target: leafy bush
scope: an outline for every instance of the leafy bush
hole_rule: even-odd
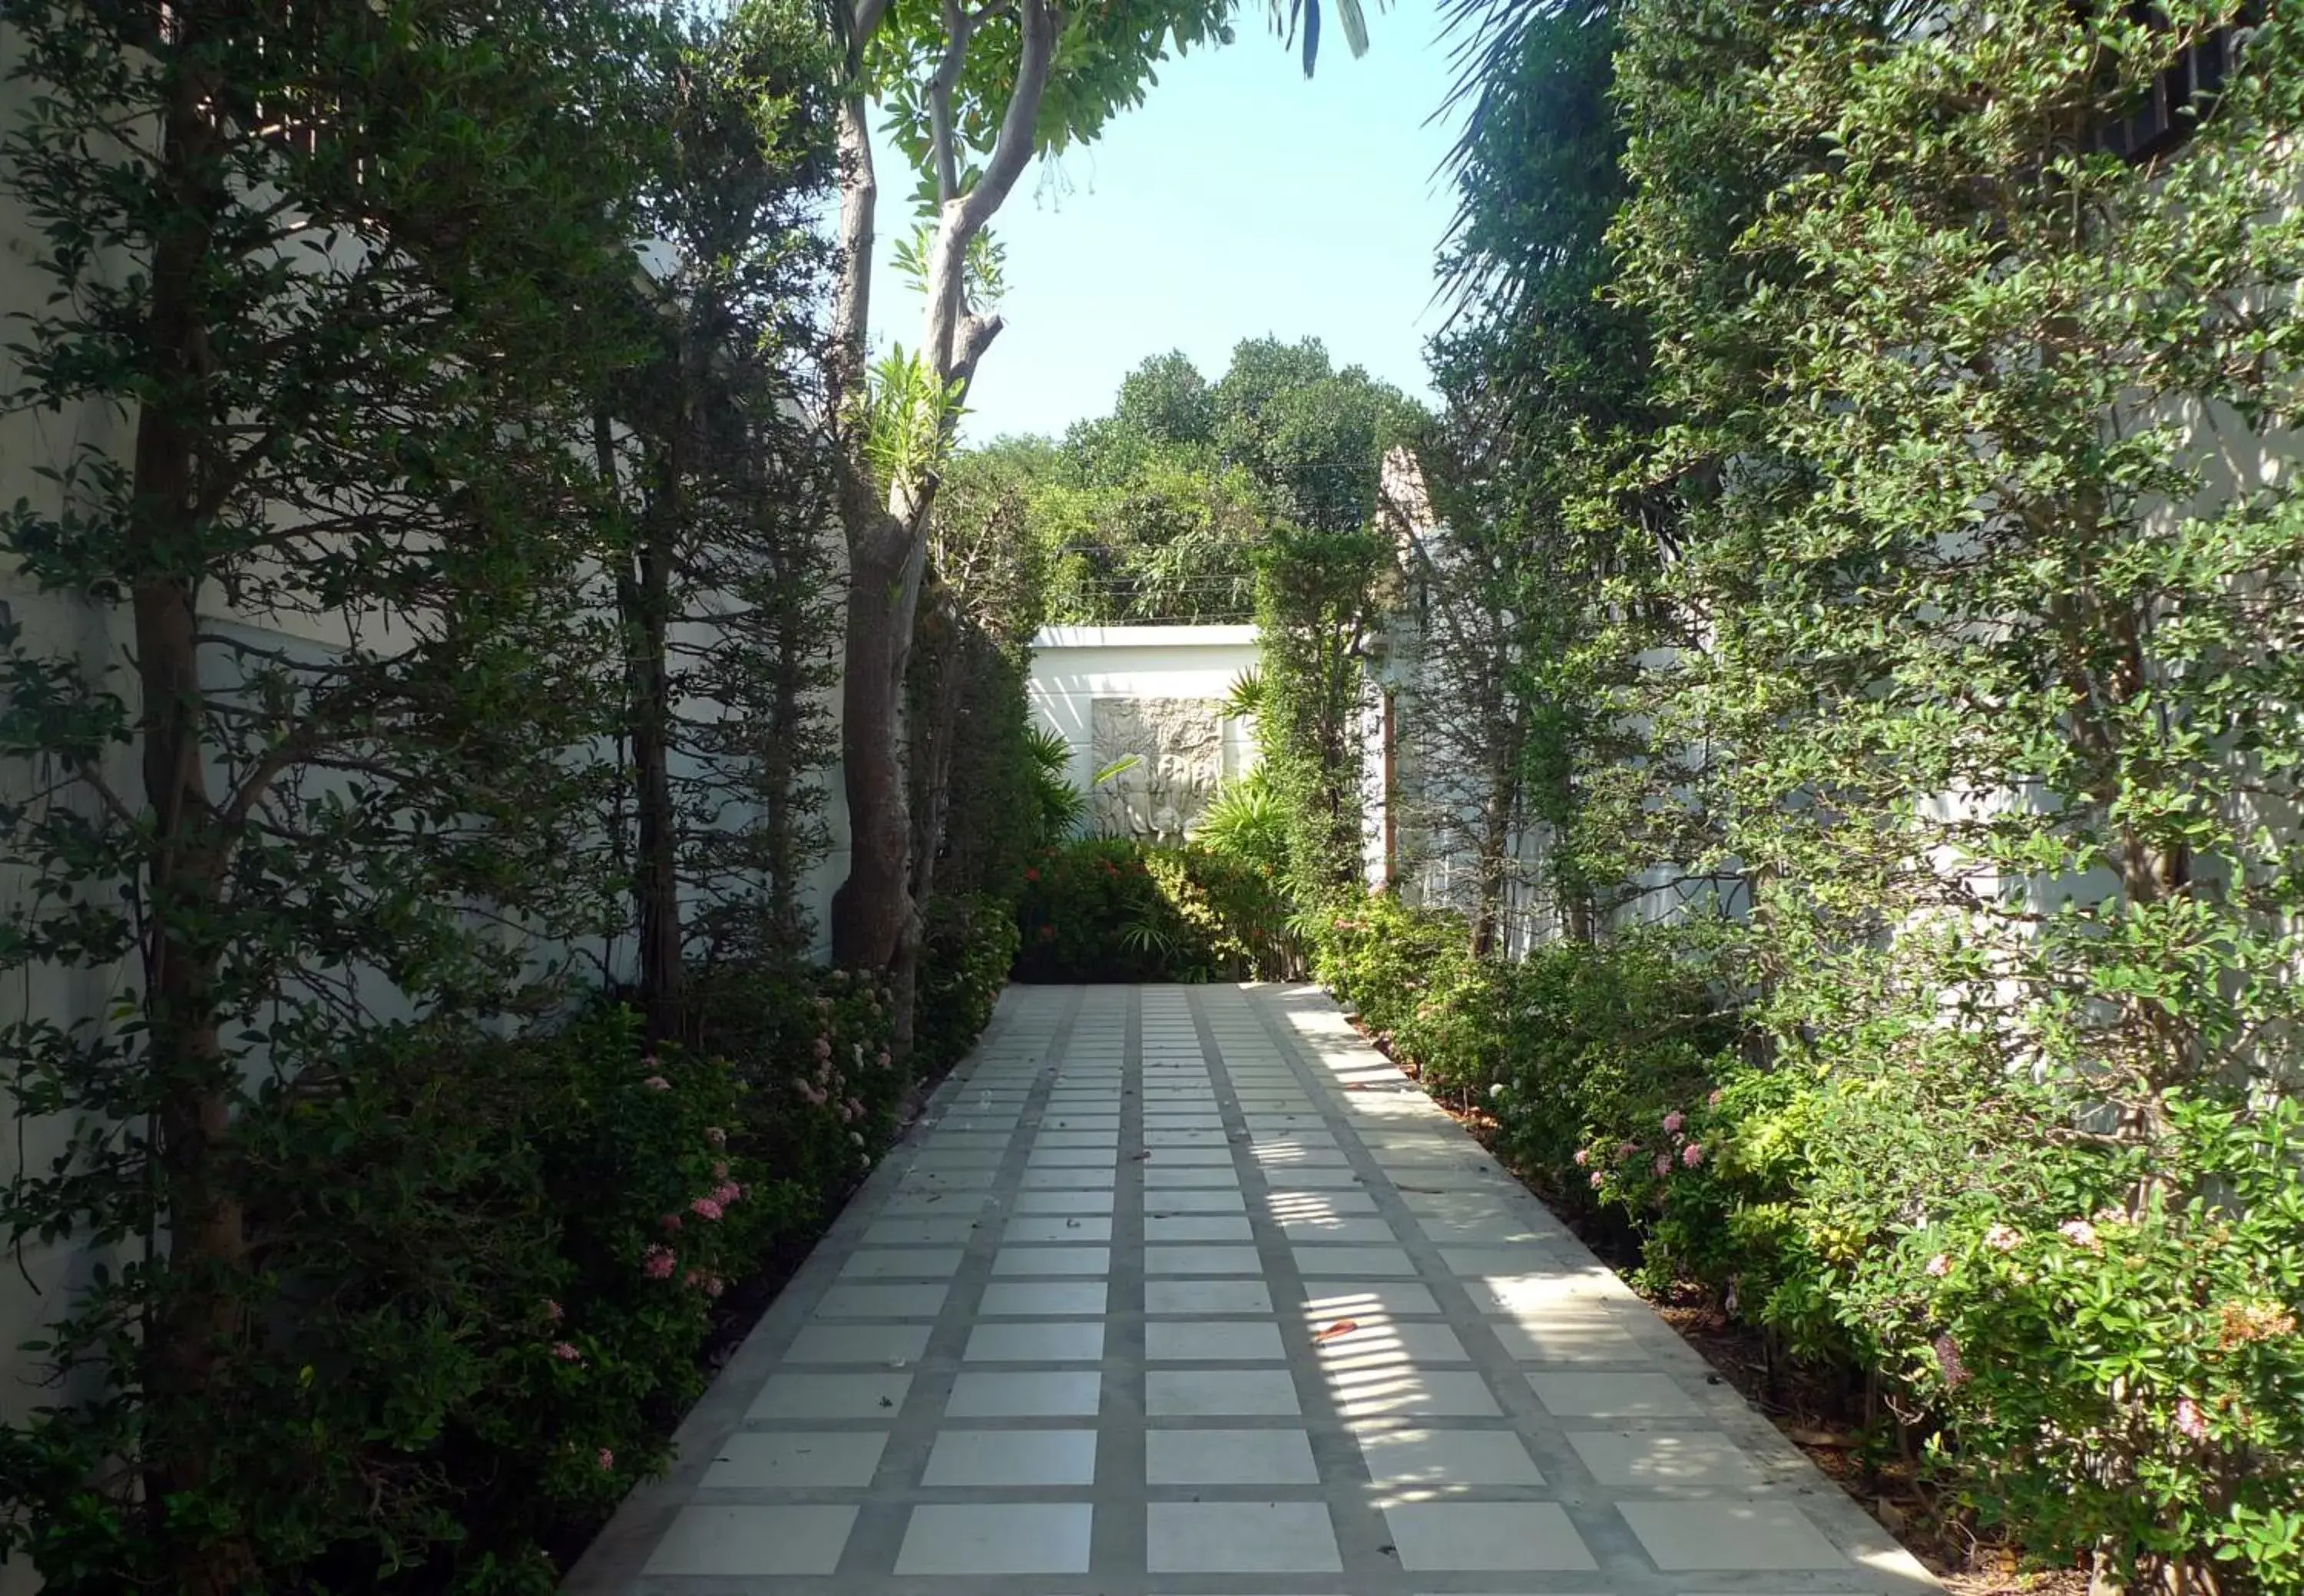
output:
[[[1741,1051],[1723,928],[1700,924],[1631,932],[1613,944],[1550,946],[1515,965],[1471,958],[1461,921],[1380,898],[1323,918],[1316,948],[1320,975],[1436,1089],[1479,1094],[1495,1115],[1498,1150],[1558,1202],[1626,1229],[1650,1290],[1697,1283],[1722,1307],[1779,1335],[1795,1354],[1868,1373],[1927,1440],[1930,1464],[1961,1499],[2052,1557],[2096,1550],[2127,1575],[2204,1557],[2224,1567],[2227,1589],[2296,1590],[2304,1581],[2304,1111],[2283,1100],[2252,1107],[2179,1095],[2149,1146],[2084,1133],[2093,1105],[1995,1067],[1990,1049],[1953,1025],[1933,1025],[1755,1065]]]
[[[925,1078],[937,1078],[957,1064],[989,1023],[1000,992],[1015,961],[1021,940],[1014,913],[1005,902],[987,894],[957,898],[940,897],[931,901],[927,912],[915,1033],[921,1071]]]
[[[645,1048],[631,1011],[602,1002],[552,1034],[508,1041],[417,1029],[385,1033],[342,1069],[266,1086],[233,1126],[234,1159],[266,1305],[216,1348],[240,1399],[208,1411],[214,1455],[230,1465],[169,1506],[246,1538],[249,1588],[546,1593],[558,1576],[543,1548],[560,1547],[668,1460],[668,1438],[706,1378],[701,1361],[724,1287],[754,1276],[843,1199],[893,1136],[903,1082],[887,1061],[888,1002],[870,983],[800,965],[721,965],[693,972],[703,1047]],[[114,1391],[47,1410],[0,1436],[0,1547],[25,1555],[51,1591],[94,1592],[170,1584],[164,1558],[183,1531],[163,1536],[131,1498],[92,1490],[146,1422],[131,1393]],[[986,1009],[951,1010],[944,1046],[965,1048]],[[994,914],[983,938],[999,957],[1013,933]]]
[[[1018,980],[1066,981],[1186,981],[1280,978],[1296,965],[1286,899],[1271,876],[1256,866],[1192,845],[1179,849],[1148,847],[1128,839],[1090,838],[1049,851],[1028,874],[1017,916],[1022,938],[1014,972]]]
[[[1261,766],[1244,776],[1224,785],[1201,814],[1192,837],[1201,846],[1276,875],[1287,868],[1288,816],[1280,796]]]

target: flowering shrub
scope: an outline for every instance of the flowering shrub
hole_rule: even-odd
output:
[[[739,964],[699,971],[693,984],[702,1048],[728,1060],[745,1091],[744,1129],[752,1154],[806,1191],[811,1215],[829,1212],[845,1198],[894,1134],[909,1080],[892,1058],[893,1010],[880,984],[843,972],[798,965],[761,967]]]
[[[2043,1556],[2099,1552],[2115,1571],[2154,1581],[2176,1566],[2217,1565],[2228,1592],[2304,1589],[2304,1109],[2283,1099],[2253,1106],[2175,1095],[2148,1146],[2075,1133],[2086,1107],[2005,1072],[1957,1027],[1917,1027],[1839,1045],[1830,1069],[1796,1058],[1758,1068],[1737,1048],[1707,927],[1633,933],[1606,947],[1552,947],[1513,966],[1470,960],[1457,923],[1379,899],[1343,913],[1319,947],[1322,974],[1435,1085],[1475,1096],[1496,1116],[1499,1150],[1558,1204],[1622,1227],[1639,1246],[1643,1286],[1701,1285],[1722,1308],[1775,1332],[1795,1354],[1869,1373],[1910,1418],[1939,1476],[1985,1520],[2009,1524]]]
[[[705,1380],[701,1359],[723,1291],[751,1277],[848,1194],[894,1133],[902,1082],[887,1056],[888,1004],[872,984],[802,966],[728,966],[693,972],[704,1048],[645,1047],[630,1011],[601,1003],[553,1033],[508,1042],[419,1026],[382,1031],[367,1057],[263,1089],[233,1125],[235,1164],[264,1297],[216,1354],[245,1399],[205,1413],[224,1472],[182,1507],[251,1527],[251,1589],[433,1590],[487,1596],[546,1596],[559,1576],[549,1558],[666,1461],[668,1437]],[[143,1514],[89,1491],[141,1417],[128,1397],[59,1406],[0,1433],[0,1542],[61,1592],[170,1588],[162,1541]]]

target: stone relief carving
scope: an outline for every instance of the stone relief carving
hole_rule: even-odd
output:
[[[1095,790],[1091,801],[1092,821],[1099,833],[1172,843],[1181,841],[1215,793],[1223,771],[1223,722],[1219,700],[1195,699],[1096,698],[1090,705],[1093,767],[1099,770],[1131,755],[1138,762]]]

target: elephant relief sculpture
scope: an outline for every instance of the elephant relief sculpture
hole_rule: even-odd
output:
[[[1132,758],[1133,763],[1097,787],[1092,798],[1092,818],[1099,833],[1170,844],[1181,842],[1214,794],[1222,776],[1222,705],[1215,700],[1098,698],[1090,706],[1093,761],[1099,770]]]

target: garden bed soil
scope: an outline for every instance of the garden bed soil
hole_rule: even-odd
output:
[[[1842,1371],[1775,1357],[1760,1331],[1725,1314],[1692,1286],[1662,1298],[1634,1282],[1639,1259],[1631,1234],[1572,1204],[1555,1202],[1542,1183],[1496,1151],[1497,1121],[1483,1111],[1431,1091],[1432,1097],[1635,1291],[1825,1475],[1840,1487],[1940,1579],[1952,1596],[2088,1596],[2089,1576],[2080,1570],[2025,1570],[2018,1549],[2003,1538],[1978,1533],[1964,1510],[1921,1478],[1916,1461],[1873,1443],[1859,1386]],[[1355,1017],[1351,1023],[1390,1059],[1389,1037],[1371,1032]],[[1421,1084],[1417,1066],[1393,1059],[1409,1078]]]

